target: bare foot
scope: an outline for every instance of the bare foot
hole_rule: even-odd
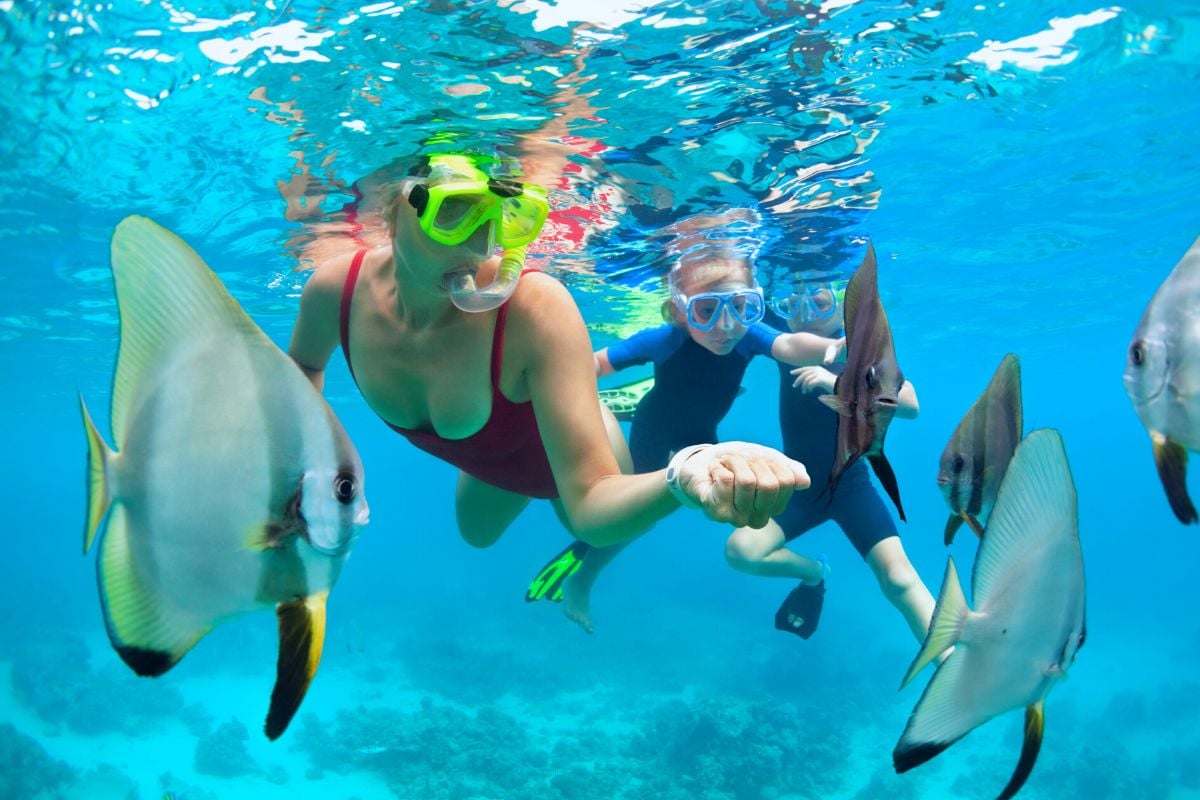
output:
[[[572,576],[563,583],[563,606],[564,612],[569,619],[577,624],[587,633],[593,633],[593,626],[590,614],[590,583],[586,584],[578,580],[576,576]]]

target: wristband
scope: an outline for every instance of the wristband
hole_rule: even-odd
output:
[[[683,465],[690,457],[703,450],[713,446],[710,444],[697,444],[683,448],[672,457],[667,467],[666,480],[669,491],[683,506],[690,508],[700,508],[701,504],[693,499],[684,492],[680,484],[680,478]]]

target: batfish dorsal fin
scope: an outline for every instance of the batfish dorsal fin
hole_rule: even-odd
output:
[[[844,328],[846,339],[845,351],[850,354],[856,322],[861,302],[869,302],[869,298],[877,296],[877,265],[872,243],[868,242],[867,251],[863,261],[852,276],[847,286],[844,298]]]
[[[177,663],[208,631],[211,627],[198,627],[185,615],[175,614],[157,597],[151,584],[138,572],[124,507],[118,503],[111,510],[97,561],[100,589],[106,626],[112,645],[124,661],[138,674],[144,676],[159,676]]]
[[[1005,354],[992,379],[987,390],[987,394],[994,396],[1001,405],[1013,409],[1013,422],[1016,440],[1019,441],[1023,434],[1023,411],[1021,389],[1021,376],[1019,359],[1014,353]]]
[[[1043,545],[1047,538],[1069,531],[1071,536],[1078,538],[1076,491],[1060,433],[1053,429],[1041,429],[1031,433],[1019,445],[1006,473],[979,549],[973,573],[973,594],[975,609],[981,610],[987,607],[991,587],[1002,583],[1003,572],[1014,564],[1020,564],[1024,553]]]
[[[267,345],[274,346],[230,295],[219,279],[192,248],[177,236],[146,217],[129,216],[117,225],[111,243],[112,268],[120,317],[121,340],[113,389],[111,426],[116,449],[121,449],[136,388],[142,384],[146,371],[161,361],[162,353],[198,331],[225,328],[234,329],[247,338],[258,338]]]

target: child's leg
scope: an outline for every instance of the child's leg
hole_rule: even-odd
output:
[[[530,498],[489,485],[460,471],[456,494],[456,517],[460,534],[467,543],[475,547],[485,548],[494,544],[512,522],[529,503]]]
[[[568,618],[590,633],[593,629],[590,613],[590,595],[596,579],[603,570],[630,542],[625,542],[602,548],[589,548],[576,572],[563,583],[563,609]],[[601,409],[612,450],[623,474],[632,474],[634,470],[627,442],[616,418],[608,408],[602,405]],[[560,502],[556,501],[555,508],[565,525],[571,530]]]
[[[736,529],[729,537],[726,544],[726,560],[733,569],[752,575],[796,579],[815,585],[823,579],[823,570],[820,562],[796,553],[788,548],[784,529],[773,519],[762,529],[744,527]]]
[[[918,642],[924,641],[935,605],[934,599],[909,561],[898,536],[889,536],[876,543],[866,555],[866,561],[874,574],[885,597],[900,611]]]

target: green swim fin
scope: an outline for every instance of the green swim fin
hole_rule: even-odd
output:
[[[583,557],[590,547],[582,541],[575,541],[557,555],[541,569],[529,586],[525,597],[526,603],[546,599],[559,603],[563,598],[562,586],[566,579],[576,572],[581,565]]]

